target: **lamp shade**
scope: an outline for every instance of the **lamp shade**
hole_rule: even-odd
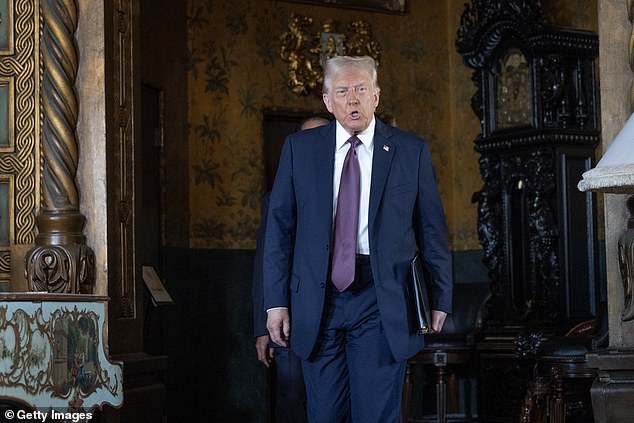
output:
[[[632,114],[622,129],[617,135],[603,156],[595,167],[588,171],[583,173],[582,179],[578,184],[578,189],[582,191],[594,191],[610,193],[634,193],[634,114]]]

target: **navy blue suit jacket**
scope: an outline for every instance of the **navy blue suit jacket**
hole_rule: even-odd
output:
[[[409,302],[406,297],[406,281],[411,260],[419,249],[430,273],[432,308],[450,313],[452,308],[451,256],[448,247],[446,222],[436,182],[429,148],[423,140],[396,128],[389,127],[377,119],[375,130],[369,208],[369,240],[371,265],[382,324],[393,354],[397,360],[405,360],[422,348],[422,338],[416,334],[408,313]],[[283,147],[269,205],[264,252],[264,309],[282,306],[290,308],[292,348],[299,357],[308,358],[315,345],[320,327],[329,277],[329,267],[332,247],[333,179],[336,134],[336,121],[328,125],[291,135],[287,138]]]
[[[268,335],[266,324],[266,312],[263,308],[263,259],[264,241],[266,230],[267,215],[270,193],[266,192],[262,198],[261,211],[261,219],[259,228],[257,233],[255,254],[253,266],[252,292],[253,310],[254,336],[256,337]]]

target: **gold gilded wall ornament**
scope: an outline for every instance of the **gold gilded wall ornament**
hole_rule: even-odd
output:
[[[280,56],[288,65],[288,85],[296,95],[307,95],[311,93],[320,95],[323,82],[323,65],[329,58],[340,55],[352,55],[357,56],[368,55],[374,58],[378,66],[380,57],[380,44],[372,39],[370,23],[361,20],[352,22],[347,26],[345,32],[340,31],[338,23],[332,20],[325,21],[320,27],[309,17],[292,14],[287,29],[280,37],[281,43]]]

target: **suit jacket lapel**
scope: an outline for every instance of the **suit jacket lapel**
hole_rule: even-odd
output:
[[[320,132],[322,139],[320,139],[314,144],[313,161],[315,180],[315,193],[320,200],[318,207],[323,208],[318,215],[328,217],[328,223],[331,228],[332,218],[334,159],[336,140],[336,127],[334,121],[332,123],[323,127]]]
[[[373,227],[374,222],[382,196],[396,146],[390,139],[392,134],[390,128],[377,119],[375,128],[373,157],[369,207],[369,228]]]

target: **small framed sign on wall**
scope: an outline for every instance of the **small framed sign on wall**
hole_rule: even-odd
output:
[[[388,13],[394,13],[405,14],[406,12],[407,0],[282,0],[287,2],[302,3],[307,4],[347,8]]]

